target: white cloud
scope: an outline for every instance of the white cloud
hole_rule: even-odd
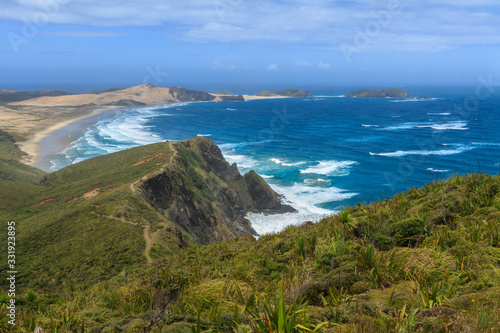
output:
[[[297,66],[308,67],[312,67],[312,64],[302,59],[298,59],[295,61],[295,65]]]
[[[267,68],[267,70],[277,70],[278,68],[276,64],[270,64]]]
[[[190,0],[176,1],[154,0],[143,1],[129,0],[2,0],[2,9],[0,13],[0,24],[4,20],[25,21],[47,20],[51,24],[107,27],[156,26],[164,28],[168,37],[190,42],[243,42],[250,41],[294,44],[298,47],[316,47],[338,49],[340,43],[354,44],[357,32],[371,33],[369,45],[362,51],[422,51],[426,52],[465,47],[497,46],[500,33],[500,14],[498,10],[498,0],[401,0],[397,13],[391,13],[386,25],[375,17],[382,11],[386,11],[389,1],[359,0],[346,2],[330,1],[312,2],[308,0],[273,1],[269,0],[244,1],[240,0]]]
[[[320,61],[318,64],[318,67],[322,69],[330,69],[331,67],[332,66],[328,63],[324,63]]]

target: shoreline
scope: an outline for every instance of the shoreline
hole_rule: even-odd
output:
[[[87,113],[74,118],[67,119],[59,122],[43,130],[34,133],[28,140],[17,143],[20,149],[27,154],[20,162],[32,166],[38,163],[40,163],[44,156],[41,152],[42,148],[40,144],[42,141],[52,136],[57,132],[71,125],[84,120],[99,116],[111,111],[116,111],[125,108],[122,106],[101,106],[91,110]],[[265,99],[273,99],[290,98],[287,96],[262,96],[242,95],[246,101],[249,101]],[[150,104],[143,107],[155,106],[159,104]],[[173,103],[160,104],[161,105],[168,105]]]
[[[68,126],[80,121],[99,116],[111,111],[115,111],[123,108],[124,107],[112,106],[102,106],[93,110],[86,114],[77,117],[64,120],[65,121],[58,122],[51,126],[41,131],[35,132],[28,140],[17,143],[20,149],[27,154],[20,162],[32,166],[38,162],[44,156],[40,153],[41,147],[40,142],[51,136],[58,131],[63,129]]]
[[[268,99],[274,99],[289,98],[293,98],[289,96],[281,96],[275,95],[277,96],[266,96],[248,95],[242,95],[245,101],[255,100]]]
[[[20,162],[34,167],[37,164],[43,164],[44,155],[51,155],[49,154],[43,154],[44,147],[40,144],[45,140],[51,137],[58,132],[78,122],[88,119],[100,116],[108,112],[115,111],[125,108],[124,106],[97,106],[91,109],[82,105],[81,107],[69,106],[61,106],[62,109],[70,110],[71,108],[70,114],[74,114],[77,109],[79,116],[73,117],[63,117],[65,119],[49,126],[41,130],[37,128],[32,129],[34,134],[30,135],[27,140],[23,141],[17,142],[19,149],[28,154],[22,158]],[[242,95],[245,101],[272,99],[291,98],[288,96],[268,96]],[[153,103],[142,106],[147,107],[159,105],[168,105],[173,103]],[[34,106],[33,104],[30,108],[37,109],[46,109],[47,105]],[[68,144],[58,143],[65,138],[59,138],[60,140],[55,139],[58,144],[66,146]],[[57,116],[50,116],[49,120],[54,118]],[[210,94],[216,96],[218,94]],[[68,132],[67,134],[72,134]]]

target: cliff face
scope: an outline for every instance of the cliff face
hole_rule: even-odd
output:
[[[290,212],[295,211],[292,207],[283,205],[278,196],[261,177],[253,171],[241,176],[235,164],[229,165],[224,159],[218,147],[211,140],[200,137],[177,143],[173,143],[172,147],[175,151],[171,164],[160,172],[143,180],[140,186],[142,198],[155,208],[163,215],[182,228],[200,243],[205,244],[229,239],[246,234],[257,235],[245,216],[248,212],[264,212],[268,214]]]
[[[199,101],[211,101],[215,99],[215,96],[212,95],[205,92],[191,90],[180,87],[170,87],[170,93],[174,99],[180,102]]]

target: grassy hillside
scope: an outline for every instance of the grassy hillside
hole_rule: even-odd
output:
[[[98,281],[106,280],[123,272],[128,268],[146,264],[146,233],[158,227],[158,223],[163,222],[149,206],[134,196],[131,184],[148,174],[159,170],[161,166],[168,162],[172,154],[168,142],[95,158],[47,175],[40,185],[18,182],[3,182],[3,186],[10,186],[10,192],[19,197],[16,201],[6,201],[10,211],[9,219],[17,222],[17,242],[30,245],[18,247],[19,285],[28,285],[37,290],[60,289],[72,284],[89,286]],[[20,174],[24,168],[18,167],[16,172],[10,172],[11,177]],[[157,155],[158,157],[147,162],[134,165],[136,163]]]
[[[237,327],[243,332],[307,332],[306,328],[330,332],[500,332],[500,178],[478,173],[431,183],[420,189],[414,188],[391,199],[364,205],[359,204],[321,221],[288,228],[281,233],[263,236],[257,240],[250,236],[206,246],[173,247],[151,266],[125,272],[108,280],[90,282],[62,275],[57,283],[66,287],[55,293],[36,285],[31,292],[26,290],[19,300],[23,305],[23,311],[19,314],[20,330],[28,331],[38,324],[49,331],[81,329],[91,332],[234,332]],[[83,274],[97,266],[76,260],[72,265]],[[96,221],[87,228],[103,225],[106,221]],[[51,274],[57,274],[50,265],[44,265]]]
[[[0,130],[0,159],[6,158],[11,159],[19,160],[27,154],[19,149],[19,147],[14,143],[22,138],[16,138],[12,135],[4,131]]]
[[[24,246],[17,247],[17,284],[23,288],[32,288],[38,292],[59,293],[72,285],[87,288],[117,276],[127,275],[181,249],[197,244],[233,239],[238,235],[255,232],[244,217],[247,212],[288,208],[282,205],[275,192],[254,172],[241,177],[236,167],[228,164],[215,144],[203,136],[180,142],[167,142],[144,146],[84,161],[49,174],[11,160],[0,160],[0,179],[2,218],[16,222],[16,240]],[[6,286],[7,261],[1,261],[1,285]],[[0,240],[5,241],[6,233],[0,235]],[[254,196],[265,201],[254,200]]]
[[[36,184],[40,183],[42,179],[46,173],[38,169],[21,163],[11,159],[4,159],[0,158],[0,181],[8,181],[27,182]]]

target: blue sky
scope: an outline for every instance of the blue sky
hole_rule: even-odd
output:
[[[2,0],[0,15],[0,89],[24,87],[73,88],[94,86],[98,89],[149,83],[166,86],[179,85],[196,88],[205,86],[260,85],[266,88],[311,85],[372,87],[377,86],[433,85],[475,85],[478,77],[492,75],[500,82],[500,3],[496,0],[356,0],[349,1],[321,0],[182,0]]]

